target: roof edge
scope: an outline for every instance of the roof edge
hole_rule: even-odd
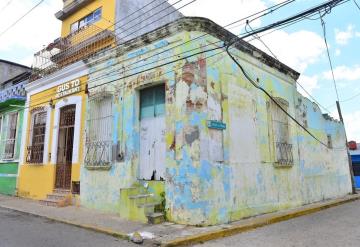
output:
[[[118,51],[120,53],[137,48],[166,37],[183,30],[189,31],[199,31],[207,33],[225,42],[236,41],[234,45],[237,49],[249,55],[263,63],[278,70],[280,72],[291,77],[296,82],[301,74],[298,72],[259,49],[238,37],[234,34],[209,19],[202,17],[184,17],[177,20],[128,41],[121,46]]]

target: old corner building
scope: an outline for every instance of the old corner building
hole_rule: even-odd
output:
[[[321,112],[317,105],[297,92],[296,81],[300,74],[239,38],[230,51],[253,80],[272,96],[272,100],[248,81],[241,70],[221,46],[235,39],[234,35],[208,19],[200,18],[183,18],[177,13],[162,22],[151,25],[145,21],[140,21],[141,28],[135,32],[129,29],[106,28],[106,19],[117,23],[133,8],[142,10],[140,1],[111,1],[105,6],[102,1],[64,1],[64,8],[55,15],[64,22],[61,37],[36,54],[36,61],[30,82],[26,87],[27,97],[24,114],[18,183],[18,195],[40,200],[49,205],[57,205],[59,196],[69,198],[63,204],[75,203],[84,207],[115,213],[126,219],[156,223],[163,220],[192,225],[211,225],[234,221],[242,218],[294,207],[348,194],[351,190],[344,126]],[[288,116],[293,117],[319,140],[312,137]],[[93,12],[84,10],[84,5]],[[144,12],[139,20],[146,17]],[[289,114],[285,114],[279,106]]]
[[[345,132],[342,124],[323,114],[317,105],[297,92],[296,83],[300,74],[240,39],[231,51],[247,73],[263,88],[271,94],[274,101],[252,85],[225,51],[201,52],[234,39],[233,35],[210,20],[199,18],[183,18],[127,42],[111,53],[104,53],[111,57],[105,62],[91,62],[89,81],[87,140],[84,163],[81,167],[81,205],[88,207],[117,213],[122,217],[134,220],[155,222],[165,215],[167,220],[183,224],[210,225],[234,221],[246,217],[298,206],[351,193],[351,184],[347,156]],[[314,139],[280,109],[279,105],[318,139]],[[197,56],[176,60],[179,54],[189,54],[188,50],[200,52]]]
[[[86,105],[85,92],[87,77],[87,67],[82,63],[75,63],[64,70],[54,73],[47,77],[31,82],[26,86],[27,98],[24,121],[24,127],[22,148],[23,154],[19,170],[18,195],[35,199],[44,199],[55,190],[55,192],[70,193],[71,188],[76,195],[78,185],[80,178],[80,164],[83,151],[84,114]]]

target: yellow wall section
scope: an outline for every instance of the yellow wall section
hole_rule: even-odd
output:
[[[98,21],[93,24],[102,29],[107,29],[114,30],[114,28],[113,24],[115,21],[115,0],[97,0],[93,2],[80,9],[76,12],[67,18],[62,22],[62,26],[61,37],[65,37],[70,34],[70,26],[75,22],[81,19],[86,16],[100,7],[102,7],[102,16],[101,20]]]
[[[36,165],[32,164],[22,164],[19,168],[20,170],[19,175],[18,192],[19,196],[28,197],[35,199],[44,199],[47,194],[51,193],[54,188],[56,167],[50,160],[47,164],[40,164]],[[85,118],[86,100],[85,89],[87,81],[87,76],[79,78],[81,82],[81,92],[68,96],[72,96],[78,95],[82,96],[82,106],[80,136],[79,147],[79,159],[81,160],[83,157]],[[57,88],[57,86],[43,91],[30,97],[30,109],[41,106],[40,103],[45,102],[42,106],[47,106],[52,98],[54,104],[67,97],[61,98],[57,100],[54,100]],[[75,162],[72,166],[72,181],[80,181],[80,164]],[[54,114],[54,110],[51,111],[50,129],[48,147],[49,152],[51,152],[51,147],[53,138]],[[31,113],[29,113],[28,118],[26,142],[25,148],[30,144]],[[26,153],[24,153],[24,161],[26,157]],[[48,153],[43,155],[49,155]]]

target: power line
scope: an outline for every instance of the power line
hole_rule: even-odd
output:
[[[151,70],[171,64],[177,62],[181,60],[187,59],[194,56],[208,52],[214,51],[218,49],[222,49],[226,47],[225,43],[224,45],[221,46],[216,48],[209,49],[186,56],[182,58],[171,61],[154,67],[131,74],[100,84],[94,86],[88,89],[92,89],[98,87],[123,79],[142,73]],[[323,4],[316,7],[291,17],[283,20],[258,29],[254,31],[254,33],[258,33],[266,31],[269,29],[286,24],[286,23],[312,13],[312,11],[317,11],[325,6],[328,6],[328,4]],[[235,41],[230,41],[230,45],[236,43],[236,39]],[[238,41],[239,43],[238,37],[234,35],[233,40],[235,37]],[[251,34],[249,35],[245,35],[243,38],[249,37]],[[334,1],[330,3],[336,2],[340,2],[338,1]],[[42,103],[46,103],[49,101],[46,101]],[[222,50],[219,54],[223,52]]]
[[[360,10],[360,5],[356,2],[358,1],[354,0],[353,1],[359,10]]]
[[[330,111],[319,103],[303,86],[297,81],[295,81],[297,85],[299,85],[308,96],[318,105],[326,111],[330,113]],[[269,46],[268,47],[264,41],[263,41],[259,35],[254,35],[254,37],[262,43],[268,50],[273,56],[274,58],[280,62],[276,55],[273,53]],[[248,21],[246,25],[253,31],[253,29],[251,27],[249,22]]]
[[[4,6],[5,7],[1,8],[0,13],[2,13],[2,11],[3,11],[10,5],[13,0],[9,0]]]
[[[0,37],[13,27],[25,17],[30,13],[42,3],[45,1],[43,0],[42,0],[39,2],[28,11],[22,16],[7,28],[2,32],[0,33]]]
[[[323,17],[320,13],[321,26],[322,26],[324,41],[326,46],[327,54],[328,59],[331,70],[332,77],[335,91],[336,93],[338,103],[339,102],[340,102],[335,78],[333,67],[330,55],[329,50],[328,44],[326,36],[326,28],[325,23],[323,19]]]
[[[293,0],[288,0],[278,4],[277,4],[245,17],[232,22],[222,27],[224,28],[228,27],[234,24],[238,23],[247,19],[251,17],[253,17],[264,12],[267,12],[253,19],[254,20],[263,16],[273,13],[272,9],[274,8],[278,9],[282,6],[284,6],[291,2],[293,2]],[[208,35],[210,35],[206,33],[189,40],[182,43],[156,53],[152,55],[135,62],[128,65],[126,66],[128,67],[149,59],[172,50],[183,45],[190,43],[200,38],[202,38]],[[178,57],[183,54],[187,54],[192,51],[201,49],[202,48],[212,45],[214,45],[218,43],[222,44],[224,42],[222,41],[216,41],[201,47],[201,48],[197,48],[189,50],[188,50],[184,52],[161,59],[161,60],[165,60],[172,57]],[[93,81],[105,78],[109,76],[108,74],[105,75],[96,77],[89,80],[88,79],[88,84],[92,82]],[[91,62],[93,64],[96,62],[101,62],[106,60],[106,58],[110,55],[106,55],[106,56],[96,60]],[[130,70],[133,70],[153,64],[155,62],[153,62],[133,68]],[[91,73],[96,73],[103,70],[108,68],[101,68]],[[126,59],[123,60],[118,62],[119,63],[125,62]],[[110,51],[112,50],[117,48],[115,46],[115,48],[106,51]],[[48,94],[51,95],[52,93]],[[90,64],[89,62],[88,65]],[[126,72],[125,70],[124,73]]]

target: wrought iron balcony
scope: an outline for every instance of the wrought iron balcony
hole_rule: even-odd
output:
[[[100,51],[110,47],[115,43],[115,35],[113,31],[101,29],[95,25],[88,25],[79,29],[75,32],[63,38],[59,38],[45,48],[34,55],[33,73],[30,80],[33,81],[55,72],[71,64],[81,60],[86,59]]]
[[[90,167],[106,167],[111,165],[112,155],[112,142],[110,141],[88,141],[85,146],[86,150],[85,161],[85,166]]]
[[[26,99],[26,95],[25,86],[27,82],[28,81],[25,81],[6,88],[0,90],[0,103],[2,103],[12,99],[17,100],[24,100]]]

